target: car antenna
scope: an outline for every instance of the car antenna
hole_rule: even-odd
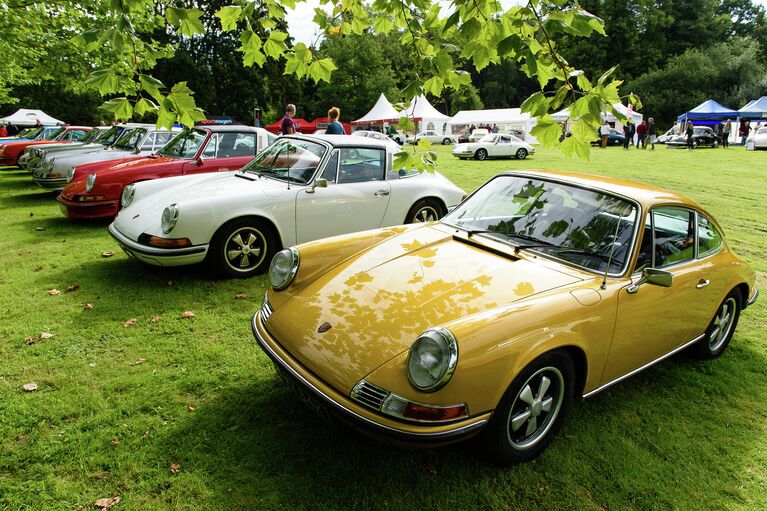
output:
[[[600,286],[600,290],[606,290],[606,286],[607,278],[610,268],[615,249],[617,238],[618,233],[623,216],[619,214],[618,220],[616,224],[616,229],[614,234],[613,241],[609,257],[608,258],[606,267],[602,282]]]

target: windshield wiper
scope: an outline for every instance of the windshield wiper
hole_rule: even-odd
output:
[[[610,260],[608,256],[592,250],[583,248],[565,247],[556,247],[559,253],[568,253],[581,254],[589,256],[598,258],[606,262]]]

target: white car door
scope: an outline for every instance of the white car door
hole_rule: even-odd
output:
[[[333,151],[320,177],[328,180],[328,188],[301,189],[296,196],[296,240],[300,243],[336,235],[360,231],[380,227],[388,206],[391,189],[389,182],[385,180],[386,162],[386,153],[384,149],[370,148],[340,148]]]
[[[516,149],[511,136],[506,135],[499,135],[497,139],[495,144],[496,150],[496,155],[499,157],[511,157],[515,153]]]

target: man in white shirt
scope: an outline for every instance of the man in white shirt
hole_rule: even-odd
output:
[[[610,126],[606,120],[603,125],[600,127],[601,143],[601,147],[605,148],[608,144],[608,138],[610,131]]]

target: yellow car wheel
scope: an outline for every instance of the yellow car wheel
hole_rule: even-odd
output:
[[[698,358],[707,359],[715,358],[722,354],[728,345],[735,331],[738,322],[742,301],[741,292],[737,289],[733,289],[719,306],[706,331],[704,338],[693,347],[693,352]]]

